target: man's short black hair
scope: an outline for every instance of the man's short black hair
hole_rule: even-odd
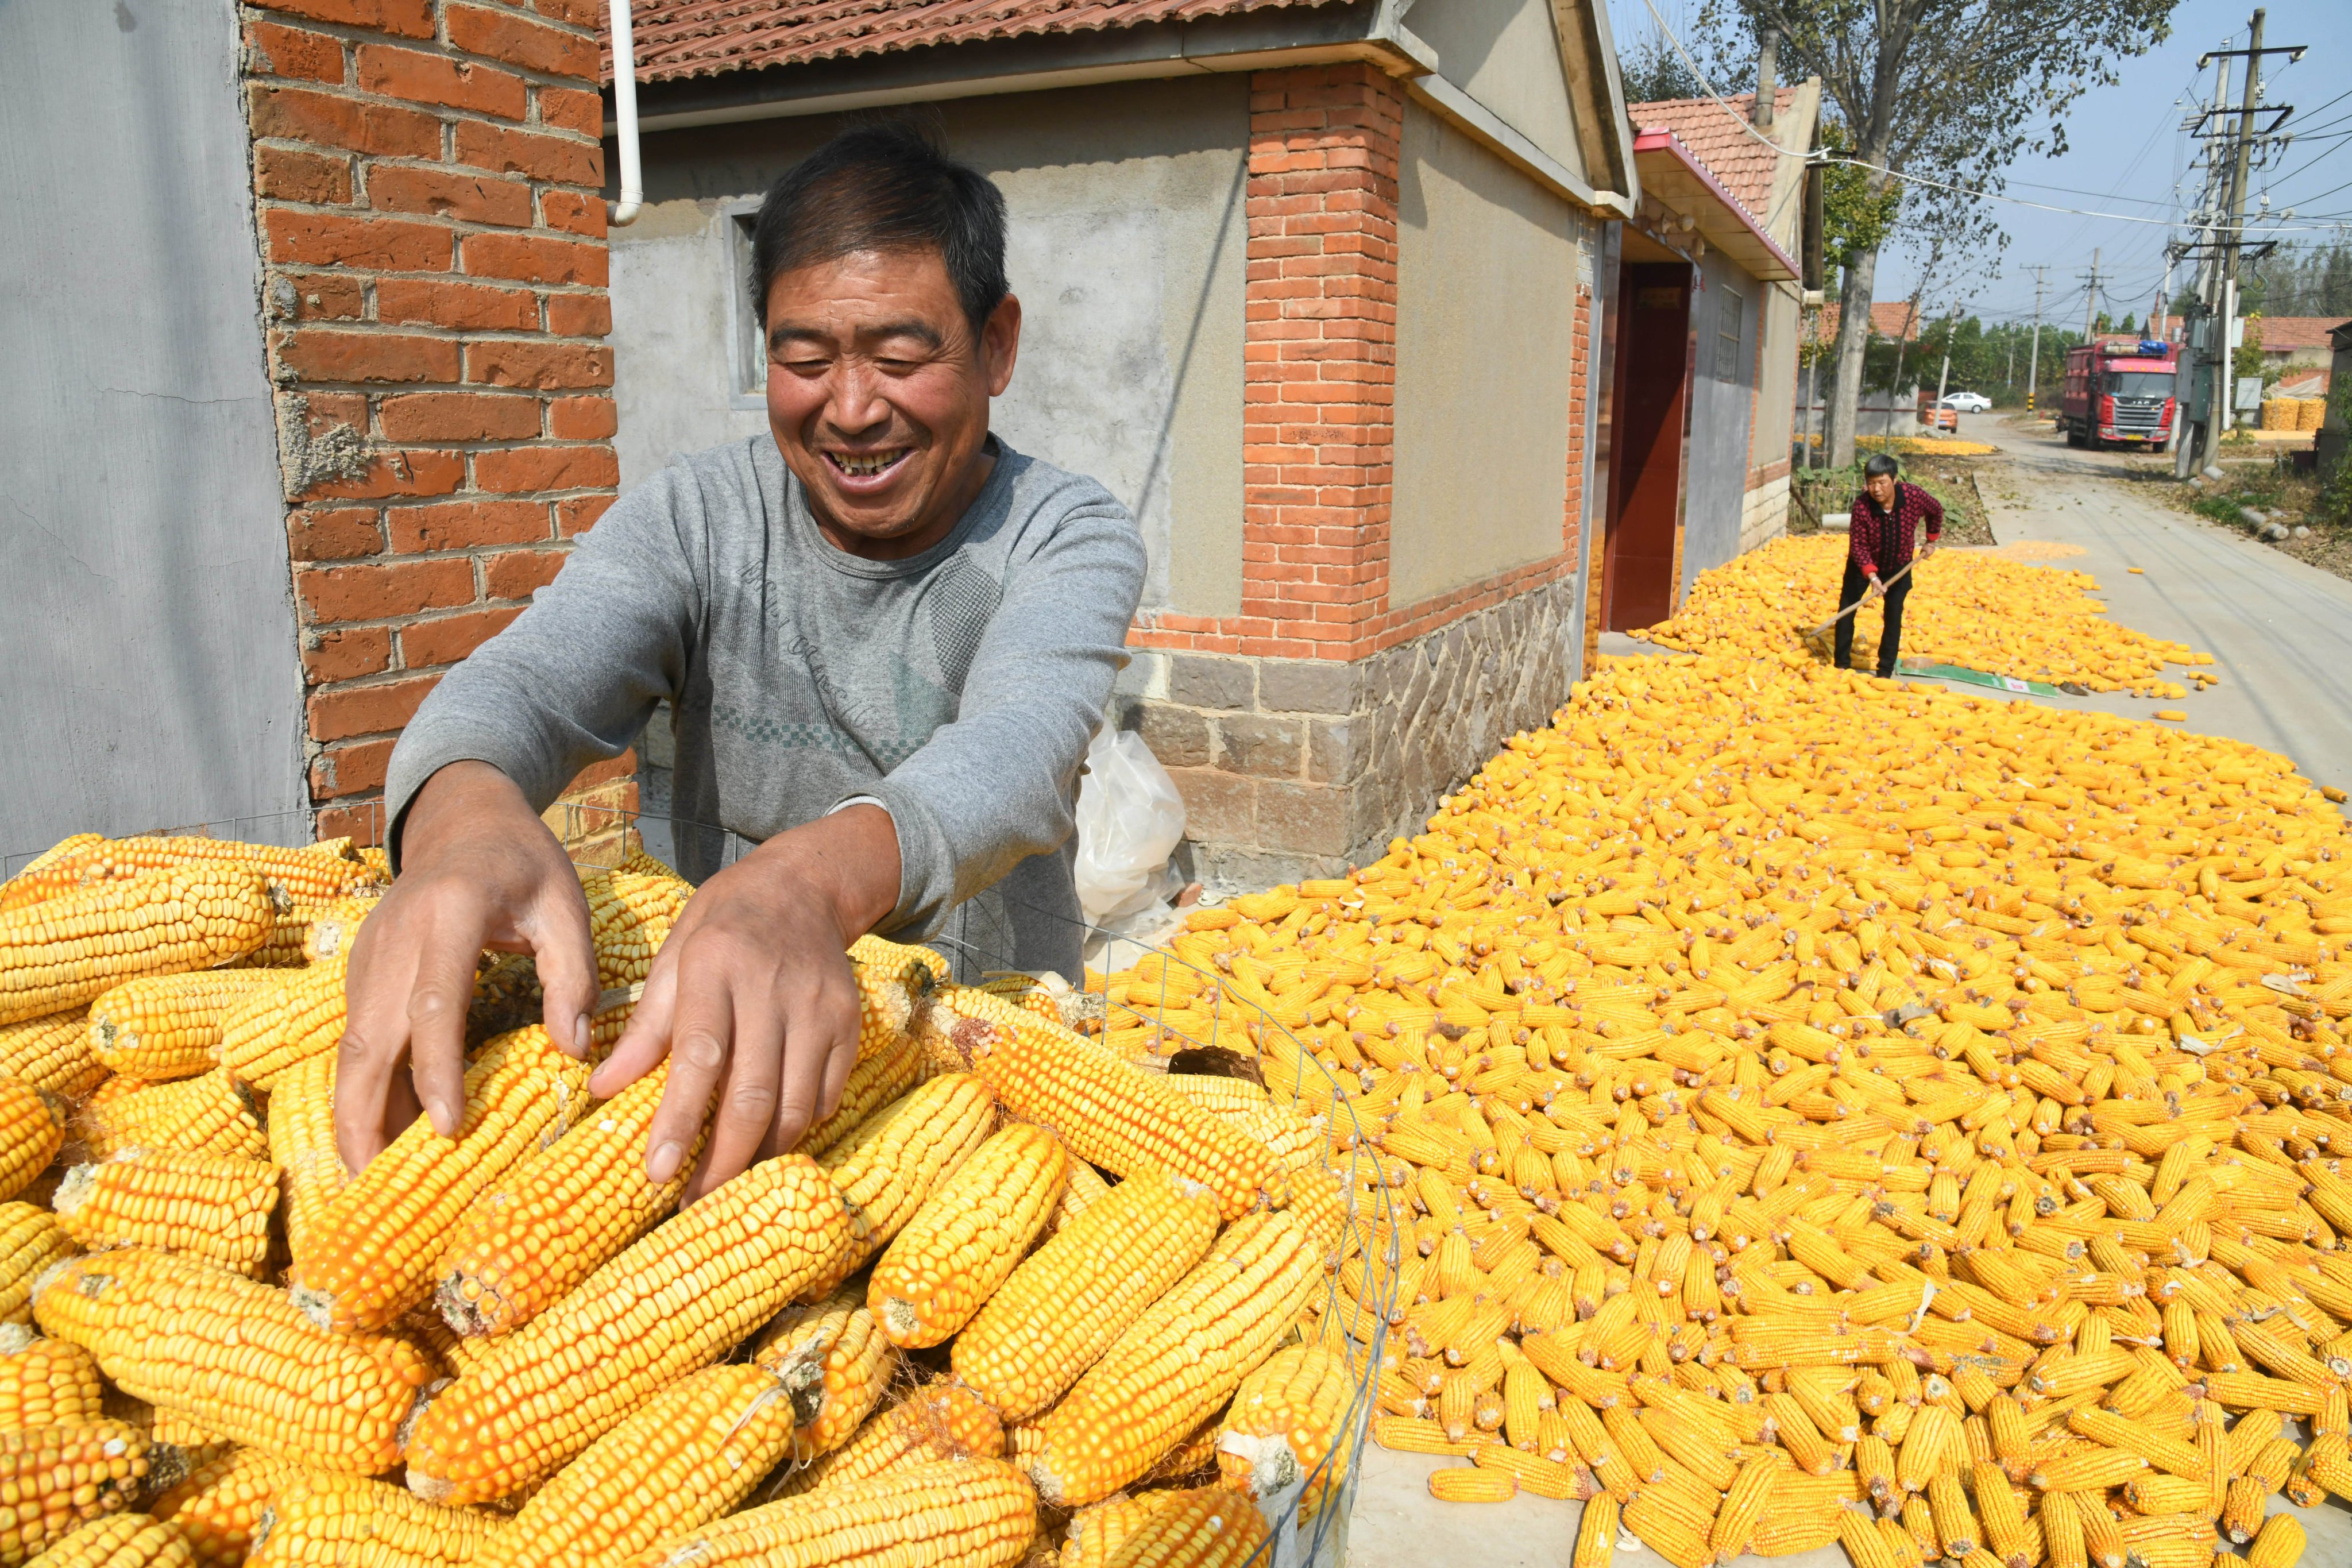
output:
[[[933,139],[915,124],[896,121],[854,126],[839,132],[780,178],[765,195],[755,222],[751,265],[753,310],[764,326],[770,285],[779,274],[858,251],[933,249],[940,254],[975,335],[1009,291],[1005,275],[1005,204],[1001,191],[979,171],[950,158]]]
[[[1869,458],[1864,468],[1865,478],[1892,477],[1899,474],[1899,463],[1895,456],[1885,453],[1879,453]]]

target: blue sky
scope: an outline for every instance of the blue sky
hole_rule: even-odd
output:
[[[2007,195],[2075,211],[2050,212],[2007,203],[1993,204],[2011,241],[2002,253],[1929,281],[1923,310],[1953,304],[1989,319],[2031,320],[2034,299],[2033,265],[2046,266],[2045,321],[2082,322],[2094,247],[2097,247],[2107,307],[2115,315],[2145,313],[2162,282],[2167,227],[2080,215],[2094,212],[2158,219],[2173,216],[2177,180],[2182,210],[2198,196],[2202,176],[2190,173],[2191,142],[2180,127],[2186,103],[2210,96],[2216,72],[2196,69],[2197,56],[2210,48],[2243,46],[2252,6],[2238,0],[2187,0],[2174,12],[2171,37],[2149,53],[2117,65],[2118,85],[2084,92],[2066,114],[2069,151],[2060,159],[2022,159],[2011,169]],[[2299,65],[2273,56],[2264,75],[2266,101],[2295,106],[2286,132],[2307,132],[2252,180],[2250,205],[2267,189],[2273,214],[2293,206],[2301,238],[2352,236],[2352,5],[2343,0],[2274,0],[2267,8],[2265,46],[2300,43],[2309,47]],[[1919,282],[1916,259],[1898,247],[1881,258],[1875,293],[1881,300],[1906,298]],[[1622,50],[1646,37],[1652,23],[1644,0],[1610,0],[1611,20]],[[1676,33],[1684,33],[1697,7],[1688,0],[1651,0]],[[1727,93],[1753,84],[1716,82]],[[2236,102],[2241,79],[2232,75],[2230,100]]]

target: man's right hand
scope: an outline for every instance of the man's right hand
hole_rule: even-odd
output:
[[[418,792],[405,816],[401,876],[357,931],[346,979],[347,1021],[339,1049],[334,1110],[338,1150],[349,1170],[359,1172],[422,1111],[443,1136],[454,1136],[462,1120],[465,1031],[478,957],[483,949],[533,953],[544,994],[544,1026],[558,1047],[584,1058],[598,987],[587,903],[578,877],[562,847],[511,780],[489,763],[469,761],[443,766]]]

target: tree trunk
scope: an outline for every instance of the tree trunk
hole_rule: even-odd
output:
[[[1869,315],[1878,250],[1874,247],[1854,252],[1844,270],[1841,290],[1841,315],[1835,345],[1832,385],[1827,409],[1826,465],[1836,468],[1853,464],[1865,351],[1869,334]]]

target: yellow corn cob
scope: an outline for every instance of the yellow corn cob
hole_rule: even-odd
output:
[[[347,952],[298,971],[250,996],[223,1017],[217,1052],[220,1064],[236,1078],[271,1093],[298,1063],[332,1054],[346,1024],[345,985],[348,960]]]
[[[1055,1236],[1088,1206],[1109,1193],[1112,1187],[1094,1168],[1082,1160],[1074,1158],[1070,1161],[1068,1177],[1043,1233],[1047,1239]]]
[[[1000,1458],[1004,1452],[1004,1431],[995,1413],[967,1388],[951,1382],[940,1382],[914,1393],[865,1423],[842,1445],[787,1476],[782,1489],[794,1494],[875,1476],[889,1470],[951,1459]]]
[[[282,1079],[271,1096],[268,1123],[268,1156],[281,1173],[280,1211],[289,1250],[304,1247],[306,1233],[350,1178],[335,1143],[333,1119],[334,1057],[330,1055],[303,1062]]]
[[[1073,1154],[1120,1176],[1155,1168],[1201,1182],[1218,1196],[1223,1217],[1230,1220],[1280,1197],[1283,1174],[1265,1148],[1192,1103],[1154,1077],[1104,1054],[1081,1037],[974,992],[950,988],[933,1002],[958,1016],[951,1031],[955,1043],[1013,1114],[1055,1131]]]
[[[224,1019],[258,994],[281,987],[287,982],[268,972],[230,969],[144,977],[120,984],[93,1001],[89,1008],[88,1049],[94,1059],[116,1074],[154,1081],[193,1077],[217,1065]]]
[[[1351,1409],[1352,1381],[1347,1362],[1319,1346],[1303,1345],[1281,1349],[1243,1380],[1221,1425],[1217,1451],[1222,1484],[1255,1500],[1303,1484],[1296,1516],[1301,1529],[1311,1523],[1334,1486],[1342,1479],[1345,1459],[1337,1450]]]
[[[789,1393],[773,1374],[752,1365],[707,1367],[671,1386],[584,1451],[532,1496],[474,1561],[484,1568],[569,1568],[572,1564],[620,1563],[681,1531],[689,1531],[735,1510],[792,1443],[793,1407]]]
[[[359,926],[382,900],[381,889],[372,889],[359,893],[348,894],[309,907],[300,949],[304,963],[315,966],[337,958],[347,958]]]
[[[0,912],[175,868],[195,870],[244,869],[257,874],[278,903],[319,902],[383,880],[380,873],[345,853],[349,841],[286,847],[185,836],[96,840],[62,854],[63,845],[0,889]]]
[[[75,1125],[92,1160],[105,1160],[128,1149],[211,1154],[247,1159],[265,1158],[268,1146],[253,1091],[224,1069],[215,1068],[198,1077],[152,1086],[127,1078],[109,1080],[85,1102]]]
[[[1229,1121],[1242,1122],[1273,1104],[1265,1088],[1245,1079],[1202,1074],[1171,1072],[1165,1076],[1165,1084],[1189,1100]]]
[[[137,976],[215,968],[260,946],[273,919],[272,906],[258,875],[234,864],[163,871],[46,899],[0,915],[0,1026],[84,1006],[114,985]]]
[[[1076,1511],[1070,1521],[1056,1568],[1107,1568],[1133,1533],[1159,1511],[1188,1497],[1188,1493],[1176,1490],[1152,1490],[1130,1497],[1124,1492]]]
[[[198,1561],[189,1542],[175,1526],[143,1513],[119,1513],[88,1521],[65,1534],[33,1561],[41,1568],[189,1568]]]
[[[433,1368],[409,1342],[391,1335],[337,1336],[314,1328],[283,1291],[171,1253],[125,1249],[68,1260],[45,1279],[33,1304],[43,1331],[89,1350],[110,1382],[132,1396],[186,1414],[217,1435],[320,1468],[353,1473],[378,1473],[398,1460],[401,1429]]]
[[[89,1054],[87,1009],[78,1009],[0,1026],[0,1076],[14,1078],[71,1100],[84,1097],[106,1079],[110,1071]]]
[[[258,1278],[268,1255],[271,1215],[279,1195],[279,1168],[267,1162],[208,1155],[127,1150],[102,1163],[73,1166],[58,1188],[53,1205],[65,1234],[87,1249],[132,1246],[186,1253]]]
[[[444,1138],[421,1115],[361,1173],[352,1178],[305,1231],[289,1279],[295,1300],[321,1326],[349,1331],[383,1328],[432,1297],[445,1251],[467,1205],[520,1162],[554,1143],[586,1107],[589,1064],[561,1052],[535,1025],[495,1039],[465,1074],[465,1111],[456,1139]]]
[[[2270,1516],[2249,1547],[2247,1559],[2248,1568],[2294,1568],[2303,1555],[2306,1538],[2304,1525],[2291,1514],[2280,1513]]]
[[[816,1304],[786,1308],[760,1335],[754,1363],[779,1379],[794,1406],[791,1447],[793,1460],[803,1463],[842,1446],[879,1400],[898,1368],[898,1354],[856,1290],[841,1291]]]
[[[1217,1231],[1215,1200],[1196,1185],[1159,1172],[1146,1172],[1116,1185],[1017,1268],[952,1344],[954,1373],[1008,1420],[1024,1420],[1048,1408],[1158,1300],[1205,1257]]]
[[[427,1503],[385,1482],[356,1476],[310,1475],[283,1489],[268,1506],[257,1530],[248,1568],[463,1568],[481,1559],[491,1542],[514,1526],[491,1516]]]
[[[1221,1489],[1202,1488],[1177,1493],[1132,1522],[1121,1545],[1107,1561],[1115,1568],[1238,1568],[1267,1542],[1268,1529],[1255,1507]]]
[[[994,1133],[943,1183],[875,1263],[866,1301],[891,1342],[905,1349],[939,1345],[961,1330],[1024,1258],[1059,1195],[1070,1161],[1058,1140],[1041,1128],[1017,1123]]]
[[[13,1198],[26,1189],[52,1163],[65,1141],[67,1112],[63,1101],[18,1079],[0,1078],[0,1200]]]
[[[667,1082],[667,1060],[576,1121],[547,1148],[530,1154],[475,1194],[450,1232],[434,1299],[447,1324],[463,1335],[502,1334],[528,1322],[642,1235],[673,1208],[701,1150],[700,1132],[671,1181],[655,1184],[644,1173],[644,1152],[651,1121]]]
[[[833,1114],[812,1125],[798,1146],[798,1152],[821,1161],[855,1132],[860,1124],[888,1104],[910,1090],[921,1080],[926,1066],[922,1050],[910,1037],[899,1033],[884,1038],[872,1052],[862,1054],[845,1079],[841,1100]]]
[[[407,1452],[409,1485],[423,1497],[457,1505],[510,1497],[535,1485],[684,1374],[707,1365],[817,1279],[839,1277],[842,1258],[857,1250],[856,1221],[831,1182],[804,1157],[789,1155],[761,1163],[634,1243],[575,1290],[520,1330],[499,1339],[472,1371],[433,1400],[417,1422]],[[576,1346],[610,1345],[613,1353],[583,1357]],[[709,1286],[684,1294],[677,1281],[709,1279]]]
[[[129,1509],[149,1470],[146,1438],[136,1428],[119,1421],[104,1421],[0,1431],[0,1562],[18,1565],[48,1548],[80,1522]]]
[[[1145,1474],[1190,1430],[1222,1405],[1287,1327],[1321,1276],[1299,1226],[1286,1215],[1261,1212],[1232,1224],[1198,1266],[1130,1326],[1043,1420],[1044,1447],[1030,1467],[1042,1498],[1058,1506],[1076,1506],[1103,1497]]]
[[[1518,1450],[1499,1440],[1488,1439],[1478,1442],[1472,1456],[1474,1464],[1483,1468],[1504,1471],[1511,1475],[1521,1490],[1556,1500],[1576,1500],[1591,1489],[1589,1474],[1571,1465]]]
[[[939,954],[922,947],[898,944],[870,934],[856,939],[847,950],[859,990],[861,1012],[860,1058],[870,1056],[887,1041],[913,1032],[918,1006],[949,978],[949,966]]]
[[[235,1447],[197,1466],[182,1480],[156,1498],[151,1510],[156,1518],[172,1522],[188,1542],[199,1568],[235,1568],[245,1562],[262,1513],[280,1491],[300,1480],[304,1473],[299,1465],[254,1448]]]
[[[1613,1498],[1604,1493],[1584,1501],[1572,1552],[1572,1568],[1611,1568],[1621,1521],[1618,1502]]]
[[[0,1323],[27,1323],[31,1321],[31,1295],[39,1275],[51,1265],[71,1255],[75,1248],[49,1212],[24,1202],[0,1203]]]
[[[875,1114],[829,1153],[823,1164],[845,1203],[863,1223],[861,1241],[843,1265],[841,1275],[814,1282],[812,1288],[818,1295],[826,1292],[894,1238],[934,1192],[985,1139],[997,1120],[993,1095],[973,1074],[957,1073],[939,1076]]]
[[[102,1408],[102,1391],[98,1364],[83,1348],[58,1340],[37,1337],[26,1323],[0,1323],[0,1429],[64,1426],[100,1419]]]
[[[1710,1531],[1709,1545],[1718,1558],[1726,1563],[1748,1551],[1778,1477],[1786,1473],[1784,1467],[1769,1458],[1757,1458],[1741,1466]]]
[[[15,876],[0,882],[0,910],[10,909],[48,895],[49,878],[44,875],[62,862],[106,841],[104,835],[86,832],[68,836],[28,861]]]
[[[693,892],[691,886],[672,876],[648,876],[625,870],[583,869],[581,877],[589,909],[600,984],[609,989],[645,981],[654,957]]]
[[[1010,1465],[996,1460],[972,1459],[909,1468],[763,1505],[673,1538],[634,1560],[635,1568],[722,1568],[730,1563],[761,1568],[830,1568],[836,1564],[871,1564],[876,1568],[1008,1568],[1023,1560],[1036,1532],[1035,1495]]]

